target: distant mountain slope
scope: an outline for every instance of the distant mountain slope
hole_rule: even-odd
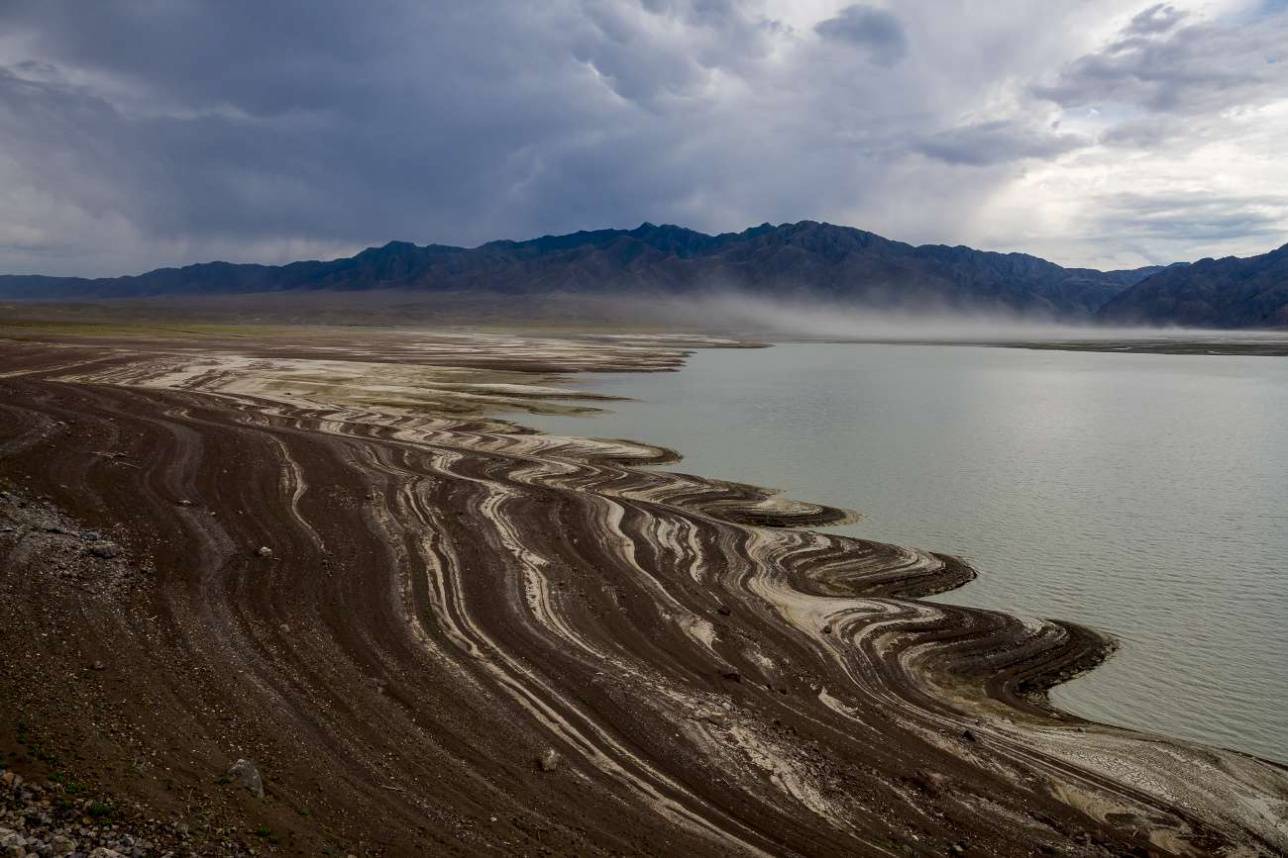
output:
[[[1106,303],[1097,316],[1106,323],[1195,326],[1227,328],[1288,327],[1288,244],[1264,255],[1242,258],[1204,259],[1187,266],[1173,266],[1144,279]]]
[[[302,289],[347,289],[402,288],[535,294],[547,292],[648,292],[683,293],[712,288],[740,289],[758,293],[802,293],[868,306],[948,310],[1004,310],[1052,318],[1088,319],[1110,299],[1159,268],[1107,272],[1066,268],[1026,254],[983,252],[960,246],[914,246],[852,228],[806,221],[712,236],[676,226],[644,224],[633,230],[601,230],[522,241],[495,241],[473,249],[392,242],[345,259],[266,266],[217,262],[158,270],[137,276],[99,279],[0,276],[0,297],[51,299],[242,293]]]

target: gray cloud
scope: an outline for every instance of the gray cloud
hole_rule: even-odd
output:
[[[815,28],[816,32],[825,38],[845,43],[861,49],[878,65],[887,66],[895,64],[907,54],[907,38],[900,20],[890,12],[855,3],[845,8],[836,16],[821,22]]]
[[[114,211],[145,236],[217,236],[229,242],[275,236],[361,244],[396,237],[477,242],[545,220],[554,228],[612,220],[623,198],[649,210],[649,196],[668,189],[628,169],[632,156],[647,161],[651,147],[673,146],[675,127],[647,128],[641,113],[668,98],[687,98],[707,75],[682,44],[651,54],[626,21],[619,26],[607,15],[515,14],[498,4],[445,5],[433,10],[414,4],[385,4],[397,26],[370,24],[381,17],[343,4],[329,9],[310,3],[232,4],[215,8],[198,3],[86,8],[55,4],[22,7],[11,17],[29,30],[47,64],[72,71],[55,81],[12,66],[0,79],[0,123],[27,180],[84,212]],[[548,186],[555,185],[584,208],[546,211]],[[613,152],[619,164],[602,164],[602,152]],[[734,41],[724,49],[734,55],[747,45]]]
[[[1100,225],[1104,235],[1148,239],[1161,239],[1178,242],[1216,244],[1231,239],[1241,239],[1252,236],[1282,236],[1282,224],[1288,216],[1288,194],[1266,194],[1251,196],[1232,196],[1197,192],[1143,195],[1129,192],[1105,196],[1100,199]]]
[[[1147,8],[1134,16],[1126,28],[1125,33],[1131,35],[1149,35],[1165,32],[1173,28],[1185,17],[1185,13],[1166,3],[1160,3]]]
[[[1027,173],[1084,159],[1170,146],[1181,130],[1194,139],[1233,139],[1221,111],[1283,97],[1283,68],[1265,64],[1284,36],[1282,14],[1243,30],[1220,22],[1192,23],[1167,5],[1140,11],[1139,0],[1006,0],[967,11],[932,0],[903,0],[896,15],[875,6],[836,4],[809,17],[788,0],[555,0],[544,3],[304,0],[85,4],[64,0],[8,0],[0,12],[0,272],[122,273],[213,258],[271,261],[342,254],[392,239],[463,244],[641,222],[676,222],[711,231],[808,218],[850,223],[910,241],[970,242],[990,202]],[[1080,58],[1069,35],[1112,13],[1132,22],[1103,50]],[[1134,107],[1129,117],[1079,123],[1069,112],[1113,98]],[[1026,192],[1023,223],[1042,204]],[[1150,105],[1170,103],[1186,108],[1150,113]],[[1059,129],[1049,123],[1068,107]]]
[[[1018,120],[996,120],[962,126],[937,133],[913,144],[915,149],[928,156],[952,164],[984,166],[1031,158],[1050,158],[1090,145],[1092,141],[1084,136],[1032,127]]]
[[[1145,118],[1123,121],[1108,129],[1100,138],[1100,142],[1106,146],[1127,148],[1146,149],[1162,146],[1179,137],[1187,135],[1193,140],[1197,131],[1193,124],[1185,122],[1183,118],[1166,115],[1151,115]]]
[[[98,270],[123,271],[174,260],[164,254],[288,257],[304,247],[343,251],[393,238],[461,243],[654,220],[683,222],[702,228],[740,228],[750,222],[832,216],[861,197],[864,174],[879,168],[834,139],[853,132],[884,99],[894,101],[911,80],[884,92],[856,78],[866,56],[818,58],[799,50],[783,72],[766,68],[769,52],[801,42],[788,26],[743,4],[716,0],[559,0],[538,6],[486,0],[467,4],[383,0],[375,10],[330,0],[284,0],[278,3],[77,4],[15,2],[0,7],[0,31],[22,34],[0,76],[0,127],[10,164],[0,163],[0,240],[9,270],[56,269],[48,260],[66,257],[65,270],[83,271],[91,242],[100,241]],[[829,163],[803,163],[797,156],[808,149],[828,152]],[[765,161],[794,167],[766,174]],[[851,107],[834,106],[847,97],[861,99]],[[832,179],[845,161],[846,182]]]
[[[1065,67],[1053,80],[1032,87],[1033,94],[1066,107],[1117,103],[1156,112],[1195,114],[1282,98],[1288,82],[1288,11],[1273,11],[1252,22],[1206,22],[1177,27],[1183,15],[1169,6],[1154,6],[1137,15],[1115,41],[1099,51],[1082,56]]]

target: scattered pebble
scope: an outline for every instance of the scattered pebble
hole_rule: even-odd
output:
[[[538,759],[538,765],[541,770],[547,772],[554,771],[559,765],[561,761],[561,757],[555,749],[551,748],[545,751]]]
[[[0,770],[0,858],[150,858],[158,856],[247,856],[261,851],[224,837],[213,842],[199,835],[194,837],[185,823],[146,818],[122,809],[106,797],[84,798],[79,786],[74,798],[63,782],[38,783],[26,780],[13,770]]]
[[[90,555],[103,559],[111,559],[117,557],[119,553],[119,548],[115,543],[108,541],[100,541],[93,544],[87,549]]]
[[[238,759],[229,768],[227,774],[236,783],[250,792],[257,798],[264,798],[264,790],[262,777],[257,767],[252,761],[245,759]]]

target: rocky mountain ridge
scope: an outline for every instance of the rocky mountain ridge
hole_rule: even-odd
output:
[[[1041,319],[1244,327],[1288,325],[1288,281],[1285,249],[1260,257],[1111,271],[1063,267],[1029,254],[982,251],[963,246],[911,245],[858,229],[810,221],[789,224],[764,224],[736,233],[710,235],[674,225],[643,224],[633,230],[605,229],[516,241],[495,241],[473,248],[394,241],[339,260],[296,262],[279,266],[215,262],[160,269],[134,276],[89,279],[24,275],[0,276],[0,297],[43,300],[129,298],[317,290],[397,289],[535,295],[547,293],[673,295],[719,290],[819,298],[864,307],[945,312],[1002,312]]]

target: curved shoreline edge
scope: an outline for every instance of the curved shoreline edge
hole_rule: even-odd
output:
[[[0,671],[7,698],[83,758],[86,770],[157,806],[194,795],[220,819],[266,819],[301,854],[360,843],[365,854],[948,854],[1276,854],[1288,850],[1288,773],[1256,758],[1091,723],[1049,707],[1045,689],[1101,660],[1112,642],[1083,627],[919,600],[967,582],[975,572],[958,558],[811,531],[843,514],[744,485],[648,469],[674,453],[630,442],[559,438],[515,429],[492,413],[543,408],[560,376],[579,371],[674,370],[700,341],[409,335],[404,332],[354,342],[343,334],[286,336],[270,342],[0,342],[0,476],[10,483],[12,529],[0,535],[0,644],[30,649],[19,670]],[[263,802],[211,782],[237,756],[258,759],[270,784]],[[101,558],[71,537],[94,528],[118,550]],[[71,699],[98,713],[90,725],[60,711]]]

